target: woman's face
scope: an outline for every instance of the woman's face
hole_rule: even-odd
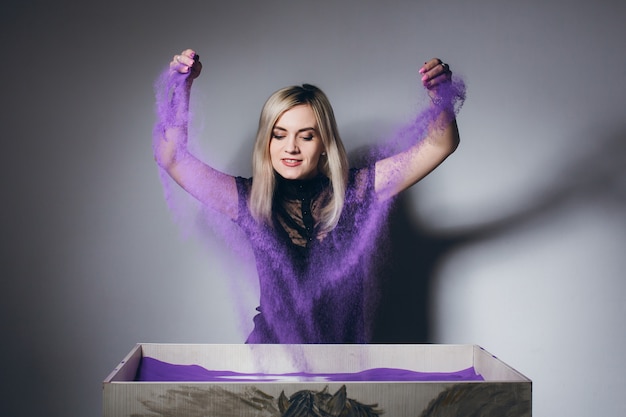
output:
[[[309,179],[315,177],[318,173],[318,165],[320,157],[324,149],[318,130],[316,119],[310,105],[298,105],[284,112],[277,121],[273,128],[270,140],[269,149],[272,165],[275,171],[279,173],[284,179]]]

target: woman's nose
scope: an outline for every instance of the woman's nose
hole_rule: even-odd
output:
[[[296,142],[295,137],[289,137],[291,138],[287,138],[287,142],[285,147],[285,151],[289,153],[297,153],[299,150]]]

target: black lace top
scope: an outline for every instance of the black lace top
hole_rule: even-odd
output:
[[[373,256],[373,249],[376,245],[381,215],[374,190],[374,168],[350,170],[344,206],[337,226],[328,233],[320,233],[319,222],[321,209],[332,193],[330,181],[324,175],[305,181],[296,181],[279,178],[273,203],[273,224],[258,224],[252,217],[247,205],[252,179],[237,178],[239,205],[237,224],[242,228],[249,239],[255,256],[260,285],[260,313],[254,319],[255,327],[246,342],[253,343],[367,343],[370,333],[365,315],[369,271],[368,266]]]
[[[322,240],[323,236],[319,236],[320,216],[321,209],[328,201],[331,195],[329,179],[322,175],[310,180],[287,180],[277,175],[277,184],[273,207],[275,227],[279,228],[292,243],[300,247],[309,247],[315,238]]]

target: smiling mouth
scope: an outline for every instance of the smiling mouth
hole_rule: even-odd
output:
[[[287,165],[288,166],[295,166],[299,165],[302,161],[297,159],[282,159],[283,164]]]

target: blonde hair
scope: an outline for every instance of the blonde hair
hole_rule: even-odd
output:
[[[330,179],[331,195],[321,212],[320,225],[320,232],[328,232],[336,226],[343,208],[348,178],[348,158],[344,147],[339,135],[333,110],[327,97],[319,88],[308,84],[301,85],[282,88],[271,95],[264,105],[261,112],[252,161],[253,179],[249,205],[253,217],[258,221],[271,225],[272,207],[273,198],[276,185],[275,174],[271,161],[269,146],[273,129],[276,122],[284,112],[296,106],[305,104],[310,106],[315,116],[320,137],[327,157],[320,159],[318,170]]]

